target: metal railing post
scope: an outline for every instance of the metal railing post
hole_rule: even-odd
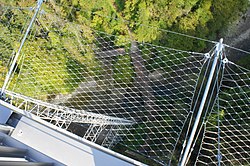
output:
[[[30,31],[35,20],[37,16],[43,2],[43,0],[38,0],[37,5],[35,11],[35,13],[32,18],[28,27],[22,40],[17,53],[16,54],[13,60],[9,70],[5,78],[4,83],[1,89],[0,97],[3,98],[4,93],[6,89],[11,76],[11,73],[12,75],[14,69],[19,56],[26,40]]]
[[[188,157],[190,153],[191,148],[194,138],[195,134],[197,130],[204,107],[206,102],[209,91],[212,81],[215,71],[218,60],[223,48],[223,43],[222,45],[223,39],[220,39],[220,41],[218,44],[217,42],[214,59],[210,72],[209,76],[202,99],[194,124],[188,141],[187,145],[185,148],[185,150],[183,156],[179,165],[182,166],[186,165],[187,163]]]

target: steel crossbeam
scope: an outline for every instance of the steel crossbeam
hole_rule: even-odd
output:
[[[25,96],[14,92],[8,91],[6,89],[6,95],[11,98],[11,103],[13,104],[15,103],[18,108],[21,108],[38,116],[44,119],[55,121],[58,123],[73,123],[71,122],[80,123],[86,123],[100,125],[130,125],[134,123],[133,121],[124,119],[122,118],[118,118],[95,113],[83,110],[80,110],[67,107],[53,104],[45,102]]]

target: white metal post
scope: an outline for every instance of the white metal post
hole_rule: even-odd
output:
[[[10,68],[5,78],[5,80],[3,86],[1,90],[1,95],[0,93],[1,97],[2,97],[5,91],[9,81],[12,73],[14,69],[15,65],[20,54],[23,46],[31,29],[34,22],[40,9],[43,2],[43,0],[38,0],[37,5],[35,11],[35,13],[32,18],[28,27],[22,40],[19,48],[17,53],[16,54],[13,60]]]
[[[222,40],[221,38],[219,43],[217,43],[216,47],[214,60],[211,68],[209,76],[205,89],[202,99],[194,124],[186,147],[181,161],[180,166],[183,166],[187,164],[187,160],[190,153],[191,148],[194,138],[196,132],[198,127],[203,110],[204,107],[207,99],[208,94],[212,81],[215,71],[218,60],[219,57],[221,53],[223,48],[223,43],[222,45],[223,39]]]

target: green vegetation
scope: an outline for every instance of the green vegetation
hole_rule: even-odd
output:
[[[166,50],[165,46],[190,51],[204,51],[211,48],[207,42],[170,33],[169,30],[211,40],[217,40],[224,35],[229,25],[234,21],[247,9],[249,1],[245,0],[127,0],[51,0],[42,5],[46,13],[41,15],[35,24],[29,38],[26,42],[21,55],[23,59],[18,60],[18,66],[9,89],[13,89],[17,92],[44,100],[51,100],[60,94],[65,95],[70,94],[78,88],[80,83],[92,78],[108,86],[104,80],[111,77],[114,82],[120,87],[127,87],[132,86],[135,75],[135,67],[139,68],[145,64],[134,63],[132,57],[129,53],[131,48],[131,41],[145,42],[150,44],[137,44],[148,71],[153,72],[160,68],[162,72],[171,73],[168,77],[175,74],[170,72],[172,66],[184,63],[189,54]],[[0,2],[0,60],[1,86],[7,69],[7,63],[20,44],[20,39],[33,13],[29,10],[20,10],[3,7],[7,5],[12,6],[34,6],[35,0],[20,1],[16,0],[5,0]],[[180,117],[169,117],[168,108],[163,108],[165,112],[161,112],[164,117],[162,124],[155,122],[144,124],[139,124],[137,129],[130,131],[135,133],[131,139],[137,138],[137,142],[128,142],[127,145],[132,151],[141,146],[147,138],[147,133],[166,130],[158,126],[171,126],[170,122]],[[108,72],[104,69],[110,68],[105,66],[105,60],[101,60],[95,52],[121,48],[127,51],[125,55],[108,59],[114,69]],[[160,107],[168,102],[169,98],[160,97],[156,105]],[[240,60],[241,65],[249,68],[248,56],[244,60]],[[170,156],[164,157],[160,149],[159,158],[167,162]],[[212,115],[209,120],[213,125],[218,115]],[[175,99],[174,104],[181,106],[182,101]],[[164,135],[155,135],[156,141],[159,137],[167,137],[168,133]],[[144,130],[145,126],[154,128],[150,131]],[[226,116],[223,109],[218,116]],[[181,84],[195,84],[193,81]],[[171,140],[172,145],[177,140]],[[151,147],[156,149],[161,146]],[[155,141],[155,144],[163,143]],[[147,139],[146,143],[152,141]],[[180,109],[186,108],[183,105]],[[179,132],[179,128],[174,130]]]
[[[42,60],[44,55],[56,55],[49,61],[55,61],[61,64],[61,75],[66,75],[71,78],[56,79],[62,82],[43,82],[44,86],[54,87],[50,93],[65,93],[70,91],[77,86],[76,82],[65,87],[63,91],[57,92],[55,84],[63,85],[72,78],[77,77],[84,78],[80,71],[75,76],[71,69],[80,64],[86,73],[87,70],[89,75],[98,75],[98,64],[88,43],[95,43],[94,39],[103,38],[107,43],[112,39],[111,47],[122,47],[129,48],[129,39],[135,40],[139,42],[144,42],[186,50],[199,51],[203,51],[207,46],[205,42],[169,33],[160,29],[165,29],[199,37],[208,39],[217,40],[229,24],[236,19],[241,13],[245,11],[248,5],[248,0],[229,1],[225,0],[218,1],[212,0],[133,0],[128,1],[116,0],[108,0],[84,1],[72,0],[73,1],[60,0],[46,2],[43,6],[44,10],[48,13],[47,19],[35,26],[37,30],[34,35],[36,36],[35,41],[27,42],[24,51],[28,60],[30,56],[36,54],[34,61]],[[4,45],[5,52],[0,53],[2,57],[8,59],[12,51],[16,51],[19,44],[16,38],[21,36],[22,28],[26,27],[32,12],[26,15],[24,10],[4,10],[1,17],[1,45]],[[118,82],[125,81],[127,85],[131,80],[132,72],[130,58],[121,56],[119,60],[114,65],[121,67],[116,69],[114,77]],[[35,80],[52,77],[56,77],[58,73],[40,72],[45,68],[41,68],[38,63],[32,63],[32,69],[37,72]],[[1,2],[1,6],[6,5],[31,6],[35,4],[34,0],[22,1],[11,0]],[[166,67],[160,65],[154,61],[153,64],[147,65],[153,70],[159,67]],[[92,29],[105,32],[102,36]],[[105,38],[105,34],[116,35],[113,37]],[[161,48],[156,48],[154,52],[161,51]],[[148,64],[152,57],[147,57],[145,53],[144,57],[149,59]],[[60,54],[64,54],[64,58],[59,58]],[[160,60],[170,58],[163,56]],[[148,48],[144,48],[143,52],[147,52]],[[97,47],[101,43],[97,40]],[[46,30],[49,25],[51,29]],[[46,69],[51,70],[48,65]],[[68,21],[62,21],[66,18]],[[123,61],[123,65],[119,64]],[[90,48],[87,48],[87,43]]]
[[[91,27],[111,34],[120,36],[122,38],[126,37],[128,38],[132,38],[140,42],[148,42],[165,46],[171,46],[184,49],[193,50],[202,50],[207,46],[204,42],[186,38],[170,34],[158,29],[166,29],[208,39],[216,40],[222,36],[222,33],[231,22],[238,18],[241,13],[245,11],[248,5],[248,0],[242,0],[234,1],[222,0],[218,1],[212,0],[131,0],[127,1],[117,0],[108,0],[104,1],[100,0],[92,1],[72,1],[58,0],[57,2],[62,5],[63,10],[63,15],[72,21],[85,22],[91,21]]]

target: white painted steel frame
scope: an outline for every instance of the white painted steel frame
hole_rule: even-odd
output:
[[[215,71],[217,64],[219,58],[221,53],[222,53],[223,46],[222,41],[223,43],[223,38],[222,40],[221,38],[219,43],[217,43],[215,51],[214,59],[210,72],[209,76],[202,99],[194,124],[188,141],[187,145],[185,148],[185,150],[182,159],[180,163],[180,166],[182,166],[186,165],[188,161],[188,157],[192,151],[191,152],[191,148],[194,138],[195,134],[197,130],[204,107],[207,100],[208,92],[209,92],[213,77],[215,73]]]
[[[146,165],[142,163],[130,158],[113,151],[109,149],[103,147],[99,145],[80,137],[74,134],[56,126],[45,121],[38,117],[33,114],[21,109],[14,106],[4,101],[0,100],[0,105],[6,108],[6,109],[10,109],[12,111],[22,115],[27,118],[44,126],[52,130],[61,134],[68,137],[68,139],[72,139],[72,141],[78,141],[78,142],[83,144],[89,146],[89,148],[93,148],[97,150],[105,153],[116,158],[127,162],[133,165],[141,166],[145,166]],[[107,161],[110,163],[112,163],[112,161]]]
[[[134,121],[128,120],[122,118],[118,118],[104,115],[90,112],[83,110],[79,110],[62,106],[56,105],[38,100],[29,97],[16,93],[6,90],[6,95],[10,97],[13,101],[17,100],[22,100],[22,103],[18,106],[17,107],[19,108],[24,107],[24,111],[31,112],[36,115],[42,118],[46,119],[46,118],[55,120],[56,121],[66,122],[71,123],[71,122],[80,123],[85,123],[101,125],[129,125],[129,126],[135,123]],[[45,111],[41,112],[41,107],[45,108]],[[33,106],[30,109],[29,106]]]

